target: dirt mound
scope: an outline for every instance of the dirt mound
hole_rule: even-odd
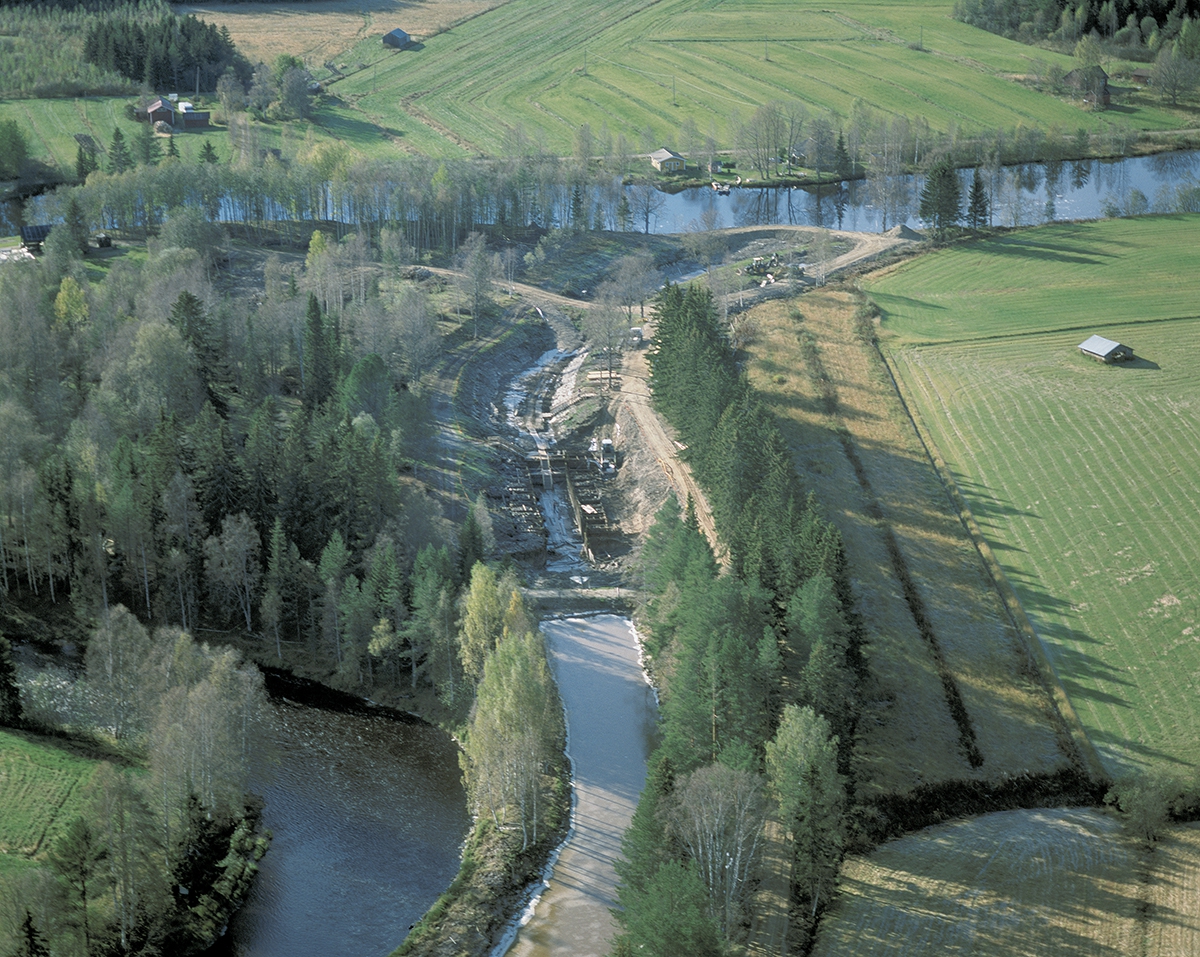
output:
[[[900,224],[884,232],[883,235],[900,239],[914,241],[923,241],[926,237],[917,231],[912,229],[904,224]]]

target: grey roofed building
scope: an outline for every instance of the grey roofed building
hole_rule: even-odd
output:
[[[650,154],[649,158],[653,166],[660,171],[673,172],[684,170],[685,160],[681,155],[667,148],[663,148]]]
[[[385,34],[382,39],[383,44],[399,49],[404,47],[411,43],[411,36],[406,32],[400,28],[396,28]]]
[[[1082,343],[1078,347],[1084,354],[1101,361],[1108,363],[1122,361],[1133,358],[1133,352],[1132,348],[1098,335],[1093,335]]]

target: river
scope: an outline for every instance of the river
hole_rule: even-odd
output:
[[[265,798],[263,823],[274,835],[247,900],[224,937],[205,957],[381,957],[394,949],[455,877],[470,824],[454,740],[439,729],[401,712],[367,706],[353,698],[277,673],[267,674],[271,708],[266,725],[275,759],[252,770],[251,789]],[[82,665],[73,649],[51,656],[22,643],[15,654],[24,703],[48,721],[89,720],[85,697],[77,680]]]
[[[378,957],[392,951],[453,879],[459,867],[462,844],[470,826],[454,742],[443,731],[392,711],[319,707],[274,696],[269,727],[280,759],[275,768],[259,768],[251,787],[266,798],[262,824],[273,831],[273,840],[247,901],[234,918],[225,943],[213,955],[244,957]]]
[[[574,788],[572,827],[541,896],[524,913],[514,941],[507,939],[495,950],[492,957],[597,957],[609,953],[615,926],[610,910],[616,903],[615,861],[645,780],[647,759],[657,740],[657,702],[640,664],[639,644],[630,620],[612,615],[543,621],[549,659],[564,704]]]
[[[1178,185],[1197,185],[1195,177],[1200,167],[1200,151],[1175,151],[1148,156],[1050,163],[1037,162],[982,171],[993,209],[992,224],[998,226],[1032,225],[1048,221],[1095,219],[1106,215],[1106,206],[1126,207],[1134,189],[1147,201],[1146,211],[1168,211],[1169,193]],[[660,194],[664,206],[651,220],[651,232],[676,233],[694,229],[707,209],[716,213],[716,227],[786,224],[819,226],[875,233],[901,223],[920,229],[919,195],[924,179],[919,176],[897,176],[891,209],[886,216],[877,204],[867,181],[857,180],[816,188],[733,188],[729,196],[719,196],[709,187]],[[0,235],[12,235],[25,221],[20,200],[0,201]],[[973,171],[959,170],[964,209]],[[238,219],[229,199],[224,216]],[[551,210],[551,216],[561,220],[567,209]],[[43,221],[34,200],[34,220]],[[597,189],[591,203],[603,198]]]
[[[1144,211],[1163,211],[1175,186],[1196,185],[1195,176],[1200,167],[1200,152],[1183,151],[1111,160],[1068,161],[1055,164],[1032,163],[981,172],[993,206],[992,223],[997,226],[1031,225],[1053,220],[1097,219],[1105,215],[1106,205],[1127,206],[1132,191],[1137,189],[1149,205]],[[820,188],[733,188],[728,196],[719,196],[710,188],[699,188],[663,195],[663,209],[652,222],[652,231],[667,233],[684,232],[700,221],[706,210],[714,211],[718,227],[785,224],[826,227],[876,233],[901,223],[919,229],[922,225],[918,212],[922,176],[897,177],[894,206],[885,217],[866,181],[856,180]],[[964,210],[974,172],[965,168],[959,171]]]

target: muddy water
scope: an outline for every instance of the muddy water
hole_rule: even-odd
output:
[[[272,701],[272,731],[280,758],[272,773],[262,769],[251,786],[265,797],[264,824],[275,836],[247,902],[235,918],[218,954],[250,957],[381,957],[394,949],[454,877],[459,866],[461,846],[470,823],[460,779],[456,747],[446,735],[429,725],[362,709],[355,713],[296,704],[277,698]]]
[[[647,758],[655,742],[657,711],[654,695],[641,670],[635,633],[629,619],[610,615],[543,622],[548,652],[566,712],[569,752],[573,769],[576,802],[572,831],[555,864],[547,888],[530,910],[508,953],[517,957],[596,957],[608,953],[615,925],[608,909],[615,905],[616,874],[613,865],[645,779]]]

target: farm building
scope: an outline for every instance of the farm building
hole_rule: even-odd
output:
[[[36,225],[21,226],[19,231],[22,246],[30,251],[39,250],[53,228],[51,224],[40,224]]]
[[[136,115],[139,121],[146,121],[152,124],[163,122],[177,129],[205,128],[209,126],[210,115],[209,111],[196,111],[190,102],[172,103],[168,98],[159,98],[150,103],[144,111],[138,111]]]
[[[383,44],[397,49],[401,49],[412,43],[412,37],[400,28],[397,28],[383,35],[382,40]]]
[[[1097,104],[1101,106],[1109,106],[1111,98],[1111,90],[1108,84],[1108,74],[1098,64],[1072,70],[1063,77],[1063,85],[1082,93],[1086,102]]]
[[[1093,335],[1078,346],[1082,353],[1099,361],[1110,363],[1123,361],[1134,358],[1132,348],[1098,335]]]
[[[663,148],[650,154],[650,160],[655,169],[664,172],[678,172],[684,170],[686,163],[684,157],[670,149]]]
[[[1132,71],[1130,75],[1133,82],[1140,86],[1148,86],[1151,84],[1152,72],[1149,68],[1139,68]]]

